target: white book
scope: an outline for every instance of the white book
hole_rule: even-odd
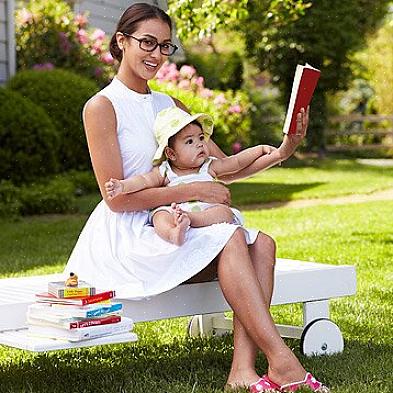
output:
[[[31,316],[40,317],[44,317],[50,315],[59,317],[78,318],[89,318],[102,316],[115,313],[119,313],[122,309],[122,303],[118,302],[113,302],[108,304],[102,303],[103,304],[98,303],[82,306],[78,306],[59,304],[39,303],[35,303],[28,306],[28,312]]]
[[[44,326],[30,325],[28,328],[28,335],[35,337],[49,338],[73,342],[77,342],[106,336],[127,333],[133,329],[133,320],[124,316],[120,322],[113,324],[93,326],[68,330],[51,326]]]

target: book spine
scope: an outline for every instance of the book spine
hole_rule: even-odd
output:
[[[109,307],[104,307],[92,310],[86,311],[85,313],[85,317],[87,318],[98,317],[103,315],[120,311],[122,308],[122,304],[120,303],[116,303],[118,304],[114,304]]]
[[[93,295],[96,291],[92,291],[92,288],[64,288],[66,289],[53,290],[49,292],[59,298],[69,298],[74,297],[89,296]]]
[[[69,329],[86,328],[86,327],[102,325],[111,324],[117,323],[121,321],[121,316],[115,315],[107,317],[90,319],[82,321],[80,321],[70,322],[69,327]]]
[[[93,295],[87,298],[81,299],[81,305],[85,305],[97,303],[102,301],[110,299],[115,297],[115,291],[107,291],[109,292],[105,292]]]

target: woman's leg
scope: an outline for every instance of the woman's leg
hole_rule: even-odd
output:
[[[234,314],[233,326],[234,324],[234,351],[231,369],[228,379],[227,384],[232,386],[235,385],[248,385],[258,380],[259,377],[255,370],[255,364],[258,348],[257,346],[248,334],[246,330],[237,317]],[[270,305],[272,296],[274,277],[275,255],[276,248],[274,240],[266,234],[258,233],[257,239],[253,244],[249,246],[249,251],[252,263],[257,277],[263,292],[266,304]]]
[[[241,329],[236,333],[235,352],[237,357],[235,367],[239,362],[243,364],[250,363],[247,367],[251,367],[251,363],[255,360],[255,349],[252,345],[252,341],[262,350],[267,358],[269,365],[268,373],[271,379],[279,384],[283,384],[304,379],[305,371],[293,353],[285,344],[278,332],[269,312],[269,291],[263,291],[257,276],[250,253],[257,252],[249,250],[245,241],[243,230],[239,229],[234,234],[221,253],[218,262],[218,277],[225,297],[233,309],[237,319],[235,329]],[[252,381],[239,381],[239,383],[246,382],[256,382]],[[246,333],[251,340],[247,339]]]

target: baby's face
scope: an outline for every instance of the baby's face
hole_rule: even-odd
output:
[[[186,126],[176,135],[173,146],[173,149],[176,155],[175,165],[180,168],[190,168],[188,169],[199,167],[204,163],[209,154],[208,146],[201,127],[196,124],[192,123]]]

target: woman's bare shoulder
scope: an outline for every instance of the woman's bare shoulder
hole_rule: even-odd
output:
[[[111,112],[113,113],[113,106],[110,100],[106,97],[102,95],[98,94],[88,100],[85,105],[84,110],[87,111],[94,113],[100,113],[103,111],[108,113]]]

